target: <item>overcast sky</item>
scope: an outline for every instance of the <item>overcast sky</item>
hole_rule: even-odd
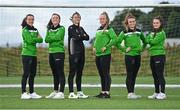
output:
[[[46,25],[50,18],[51,14],[55,12],[60,14],[62,19],[61,24],[61,25],[65,25],[66,30],[70,24],[71,26],[71,22],[69,19],[72,13],[76,11],[77,11],[81,14],[82,18],[82,20],[81,24],[89,34],[92,39],[95,35],[95,30],[99,27],[98,18],[99,14],[103,11],[107,11],[108,12],[111,19],[112,20],[113,19],[116,12],[117,11],[123,9],[106,9],[108,8],[102,9],[61,9],[48,9],[41,9],[15,8],[4,8],[0,7],[0,13],[1,17],[0,24],[0,45],[5,45],[7,41],[11,44],[18,44],[22,42],[21,35],[21,29],[20,25],[22,20],[26,14],[31,13],[35,15],[35,25],[38,29],[43,37],[45,36],[46,29]],[[86,5],[111,6],[117,6],[130,5],[128,6],[137,5],[149,5],[156,4],[162,1],[167,1],[171,3],[173,3],[180,4],[180,0],[0,0],[0,4],[2,5],[6,4],[7,5],[12,5],[10,4],[17,5],[15,4],[22,5],[65,5],[69,6],[74,5]],[[148,9],[142,9],[142,11],[146,12],[152,9],[150,8],[146,8]],[[67,43],[67,32],[65,38],[65,43]]]

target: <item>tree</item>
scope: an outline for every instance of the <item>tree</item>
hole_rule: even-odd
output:
[[[180,16],[179,12],[174,11],[172,12],[171,13],[168,18],[167,26],[165,30],[167,34],[167,37],[180,38]]]
[[[127,14],[128,13],[132,13],[138,20],[140,16],[145,15],[145,13],[138,9],[125,9],[122,11],[117,11],[115,16],[113,20],[113,22],[112,20],[110,24],[111,26],[112,27],[113,27],[116,33],[117,34],[118,34],[123,30],[124,30],[123,22],[125,17]]]
[[[125,9],[121,11],[117,11],[117,12],[114,18],[111,22],[110,24],[114,29],[117,35],[118,34],[123,30],[124,30],[124,27],[122,23],[127,13],[131,13],[135,16],[137,21],[138,27],[139,28],[144,32],[148,32],[152,30],[152,20],[154,17],[159,15],[162,16],[162,17],[164,21],[164,30],[166,31],[167,35],[167,37],[180,37],[180,16],[179,11],[180,13],[180,8],[178,7],[154,7],[150,12],[146,13],[145,13],[138,9]],[[159,4],[169,4],[169,2],[162,2]]]

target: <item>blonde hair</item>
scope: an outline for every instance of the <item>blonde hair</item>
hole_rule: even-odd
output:
[[[107,12],[103,12],[100,14],[105,16],[107,21],[106,22],[105,26],[104,26],[103,30],[106,30],[108,28],[110,21],[110,19]]]
[[[123,24],[126,30],[128,30],[128,19],[132,18],[136,19],[136,17],[131,13],[127,13],[127,14],[123,22]]]

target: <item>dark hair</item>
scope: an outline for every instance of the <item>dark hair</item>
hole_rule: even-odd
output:
[[[74,16],[77,15],[81,18],[81,17],[80,13],[76,12],[74,12],[70,18],[71,22],[72,21]],[[78,25],[79,25],[79,24],[78,23]]]
[[[160,15],[155,17],[154,16],[153,20],[155,19],[159,20],[161,24],[158,30],[156,30],[157,31],[163,30],[162,29],[164,26],[164,20],[163,19]],[[155,30],[155,29],[153,27],[154,32]],[[154,21],[152,21],[152,22],[153,22]]]
[[[135,19],[137,18],[131,13],[127,13],[127,14],[123,22],[123,24],[126,30],[128,30],[128,19],[132,18]]]
[[[34,17],[35,16],[31,14],[27,14],[25,18],[23,20],[21,24],[22,28],[26,27],[28,25],[26,21],[27,17],[30,16]]]
[[[107,20],[105,25],[103,29],[104,30],[106,30],[108,28],[110,21],[110,19],[107,12],[103,12],[99,15],[103,15],[106,16],[106,20]]]
[[[59,18],[60,19],[61,18],[59,14],[55,13],[53,13],[47,25],[47,29],[51,29],[53,26],[52,20],[51,20],[53,15],[57,15]]]

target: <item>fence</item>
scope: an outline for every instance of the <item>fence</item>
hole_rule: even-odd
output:
[[[151,29],[151,25],[150,27],[152,17],[160,14],[164,17],[165,21],[165,29],[168,37],[173,37],[177,38],[176,43],[170,42],[166,45],[167,49],[167,54],[165,72],[166,76],[180,76],[180,42],[180,37],[179,33],[180,29],[180,17],[178,11],[180,12],[180,5],[174,4],[160,4],[162,5],[144,6],[39,6],[1,5],[0,6],[1,19],[0,24],[0,75],[9,76],[22,74],[21,51],[21,29],[20,25],[23,18],[26,14],[31,13],[35,15],[35,27],[37,27],[42,36],[45,36],[46,29],[46,25],[52,13],[55,12],[59,13],[62,17],[61,24],[65,26],[67,30],[69,25],[71,25],[70,17],[73,12],[77,11],[81,13],[82,19],[81,25],[82,25],[93,40],[96,30],[99,26],[98,19],[99,14],[103,11],[107,11],[109,13],[111,20],[111,25],[115,30],[118,35],[123,28],[121,22],[124,17],[125,13],[132,12],[137,18],[138,23],[138,27],[142,29],[147,34]],[[43,43],[44,44],[39,45],[38,52],[38,64],[37,75],[51,75],[50,67],[48,61],[48,57],[47,44]],[[119,52],[116,48],[112,48],[112,53],[111,74],[117,75],[121,75],[126,74],[124,60],[124,55]],[[91,42],[85,42],[86,47],[86,61],[84,71],[84,75],[97,75],[97,71],[95,63],[95,57],[92,52]],[[146,50],[142,55],[141,67],[138,75],[150,75],[151,73],[149,65],[149,56]],[[65,72],[67,75],[69,71],[68,54],[66,47]],[[67,46],[67,31],[66,29],[65,43]]]

